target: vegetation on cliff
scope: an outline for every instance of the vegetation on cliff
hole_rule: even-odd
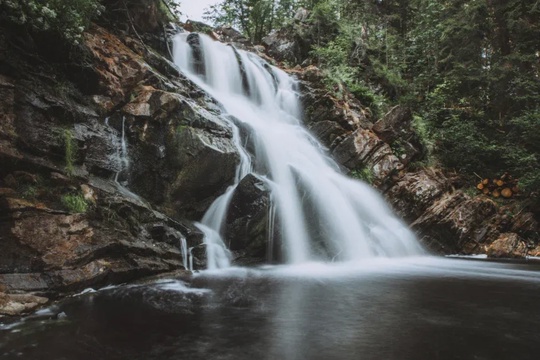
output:
[[[296,59],[298,64],[308,61],[317,65],[325,71],[327,86],[339,97],[344,86],[370,108],[376,119],[396,103],[413,108],[418,132],[429,151],[423,161],[459,171],[473,186],[476,173],[483,177],[496,177],[507,171],[518,179],[522,189],[534,195],[540,185],[540,107],[540,2],[532,0],[465,0],[446,2],[430,0],[402,0],[353,2],[341,0],[281,1],[257,0],[228,0],[212,9],[209,18],[217,22],[228,22],[237,26],[254,41],[259,41],[269,31],[288,25],[288,30],[310,38],[311,52],[304,58]],[[291,25],[291,13],[305,7],[310,13],[306,23],[313,25],[311,32]],[[266,9],[267,15],[260,15],[259,8]]]

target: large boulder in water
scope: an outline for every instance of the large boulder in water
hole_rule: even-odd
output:
[[[266,258],[268,245],[267,243],[269,232],[268,226],[269,222],[270,200],[270,196],[269,189],[266,183],[261,179],[252,174],[249,174],[241,180],[236,189],[231,200],[230,206],[226,221],[226,237],[225,241],[231,250],[237,253],[238,258],[236,262],[263,262]]]

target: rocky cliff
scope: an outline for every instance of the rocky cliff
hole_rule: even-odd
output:
[[[125,282],[148,275],[187,269],[186,250],[191,247],[196,267],[205,267],[202,235],[192,222],[199,219],[211,203],[234,179],[238,156],[232,142],[232,131],[224,120],[219,105],[183,77],[169,60],[165,19],[143,17],[135,1],[130,10],[130,17],[103,18],[84,33],[84,41],[74,48],[68,48],[59,38],[31,36],[20,28],[1,25],[0,39],[0,290],[10,293],[33,292],[46,297],[104,284]],[[10,298],[3,294],[0,303],[11,304],[5,313],[16,313],[44,301]],[[137,27],[129,30],[134,21]]]

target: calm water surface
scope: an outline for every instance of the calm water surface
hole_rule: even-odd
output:
[[[310,264],[296,267],[272,267],[260,269],[232,269],[218,273],[204,272],[195,276],[190,284],[173,279],[146,285],[120,287],[77,296],[16,324],[0,324],[0,359],[146,359],[291,359],[352,359],[402,360],[437,359],[540,359],[540,266],[539,262],[519,263],[500,263],[472,260],[422,258],[403,261],[377,261],[355,266]]]

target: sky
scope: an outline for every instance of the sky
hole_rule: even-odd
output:
[[[198,21],[204,21],[202,17],[205,9],[217,3],[221,2],[221,0],[176,0],[180,5],[180,10],[183,14],[182,19],[180,20],[184,21],[188,19]]]

